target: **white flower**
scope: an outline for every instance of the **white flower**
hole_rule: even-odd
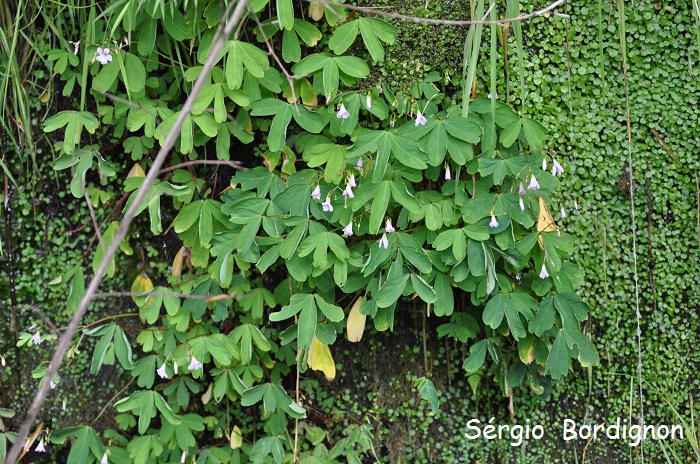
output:
[[[543,263],[541,271],[539,275],[541,279],[545,279],[545,278],[549,277],[549,275],[544,264],[545,263]]]
[[[64,399],[62,403],[62,410],[65,411],[67,406],[67,403],[65,399]]]
[[[163,379],[167,379],[168,377],[166,370],[166,365],[164,362],[163,365],[159,368],[157,369],[157,373],[159,377]]]
[[[337,118],[339,118],[346,119],[350,117],[350,114],[344,106],[342,103],[337,113]]]
[[[542,170],[545,171],[547,170],[547,162],[546,158],[543,158],[542,166]]]
[[[125,37],[123,40],[123,42],[124,46],[128,46],[129,44],[129,40]]]
[[[108,464],[109,462],[108,452],[106,449],[105,452],[102,457],[100,463],[101,464]]]
[[[203,364],[197,360],[193,355],[192,358],[188,367],[188,370],[193,371],[200,370],[203,366]]]
[[[323,211],[328,211],[332,212],[333,211],[333,207],[331,204],[330,200],[330,196],[327,196],[325,201],[322,204]]]
[[[55,389],[56,387],[56,383],[52,380],[50,380],[50,387],[51,389]]]
[[[565,219],[567,216],[564,208],[562,206],[561,211],[561,215],[562,219]]]
[[[491,216],[491,220],[489,224],[490,227],[493,228],[497,227],[500,225],[493,214]]]
[[[390,233],[395,232],[395,229],[392,224],[390,219],[387,219],[385,223],[385,229],[386,233]]]
[[[540,186],[535,177],[533,173],[531,180],[530,185],[529,183],[528,189],[533,190],[537,190],[541,187]]]
[[[319,200],[321,197],[320,187],[318,184],[313,191],[311,195],[311,198]]]
[[[103,65],[104,65],[113,60],[113,58],[110,53],[110,49],[108,48],[104,48],[98,47],[97,50],[96,60],[102,64]]]
[[[356,187],[356,181],[354,175],[355,174],[351,174],[349,179],[348,180],[348,186],[353,187],[353,188]]]
[[[31,339],[34,345],[37,345],[41,343],[41,338],[40,333],[38,330],[32,337]]]
[[[489,100],[490,99],[492,98],[492,94],[490,92],[488,95]],[[496,91],[495,95],[495,99],[498,99],[498,95]]]
[[[525,206],[523,201],[521,197],[519,200],[519,204],[521,211],[524,211],[525,210]]]
[[[5,367],[6,365],[6,361],[4,357],[5,356],[0,355],[0,365],[1,363],[2,367]]]
[[[352,221],[350,221],[346,227],[342,229],[343,235],[350,236],[354,235],[353,234],[352,225]]]
[[[522,183],[522,181],[519,186],[519,192],[518,190],[519,195],[525,195],[525,193],[526,193]]]
[[[415,122],[415,126],[421,125],[425,125],[427,122],[427,120],[420,111],[418,112],[417,113]]]
[[[74,55],[76,55],[78,54],[80,41],[74,43]]]
[[[359,158],[355,167],[356,170],[362,172],[363,168],[363,162],[361,158],[360,159]]]
[[[578,203],[576,199],[574,199],[574,206],[575,210],[578,210],[579,208]]]
[[[366,98],[366,106],[368,110],[370,110],[372,106],[372,99],[371,94],[368,94]]]
[[[451,180],[451,172],[449,166],[447,166],[445,172],[444,180],[449,181]]]
[[[350,198],[354,198],[354,194],[352,190],[351,185],[348,183],[346,186],[346,187],[342,194],[343,194],[343,196]]]
[[[564,170],[560,163],[559,164],[557,160],[553,160],[552,173],[552,175],[556,176],[559,174],[563,174]]]
[[[182,455],[181,456],[181,464],[184,464],[186,460],[187,455],[187,451],[183,451]]]
[[[36,452],[43,452],[47,451],[45,449],[43,438],[39,441],[39,443],[35,449]]]
[[[379,242],[379,248],[383,248],[388,249],[388,240],[385,232],[380,239]]]

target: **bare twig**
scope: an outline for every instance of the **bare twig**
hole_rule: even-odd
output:
[[[12,447],[7,455],[6,463],[15,463],[23,447],[32,425],[44,402],[50,386],[50,380],[58,370],[77,330],[79,324],[95,294],[110,262],[121,242],[125,236],[137,210],[146,197],[166,158],[180,134],[180,130],[185,119],[189,114],[196,99],[217,60],[225,42],[243,15],[248,5],[248,0],[241,0],[236,4],[232,13],[225,15],[226,20],[222,23],[212,43],[207,60],[204,65],[202,71],[171,130],[162,145],[130,208],[126,213],[90,284],[65,333],[60,339],[46,374],[42,380],[39,388],[26,415]],[[229,7],[229,11],[234,6],[233,2]]]
[[[244,170],[248,169],[235,161],[219,160],[191,160],[186,162],[171,166],[160,170],[159,174],[161,174],[175,170],[193,165],[204,165],[208,164],[215,165],[227,165],[235,169]]]
[[[334,2],[327,0],[305,0],[310,2],[319,3],[330,7],[343,8],[368,14],[410,21],[417,23],[422,23],[459,26],[466,26],[476,24],[481,24],[488,25],[492,24],[503,25],[519,21],[523,21],[552,12],[558,6],[566,2],[566,0],[557,0],[545,8],[521,16],[494,21],[488,20],[449,20],[428,18],[406,15],[379,10],[375,8],[362,7]],[[563,17],[569,16],[562,14],[556,14],[556,16]]]
[[[136,379],[136,377],[133,377],[125,386],[106,403],[99,413],[91,423],[90,425],[93,426],[105,411],[113,402],[113,401],[121,395]]]

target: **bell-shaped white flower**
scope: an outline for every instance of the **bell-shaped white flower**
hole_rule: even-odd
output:
[[[348,180],[348,186],[353,188],[356,187],[356,180],[354,176],[354,174],[351,174]]]
[[[390,219],[387,219],[385,223],[385,229],[386,233],[390,233],[395,232],[395,228],[394,228]]]
[[[526,193],[526,192],[523,186],[522,181],[519,185],[518,195],[525,195]]]
[[[188,367],[188,370],[193,371],[200,370],[203,366],[203,364],[197,360],[193,355],[190,362],[190,363]]]
[[[547,170],[547,159],[545,158],[543,158],[542,165],[542,170],[545,171]]]
[[[35,449],[36,452],[46,452],[45,446],[44,445],[44,441],[42,437],[39,442],[36,448]]]
[[[346,119],[350,117],[350,114],[344,106],[342,103],[336,115],[338,119],[339,118]]]
[[[167,379],[168,377],[166,370],[166,365],[164,362],[163,365],[159,368],[157,369],[157,373],[159,377],[163,379]]]
[[[330,196],[327,196],[325,201],[322,204],[323,211],[330,212],[334,211],[333,210],[333,206],[331,205]]]
[[[366,106],[369,111],[372,107],[372,99],[371,94],[368,94],[366,98]]]
[[[113,59],[112,55],[110,53],[110,49],[108,48],[104,48],[98,47],[97,50],[96,60],[102,64],[102,65],[106,65],[107,63],[112,61]]]
[[[174,374],[177,375],[178,373],[178,365],[176,361],[173,362],[173,366]]]
[[[40,333],[38,330],[32,337],[31,339],[34,345],[37,345],[41,343],[41,338]]]
[[[419,111],[418,111],[416,116],[415,125],[415,126],[422,125],[426,125],[427,121],[427,120],[423,114]]]
[[[446,181],[450,181],[451,179],[451,172],[449,166],[446,166],[446,168],[444,178]]]
[[[541,187],[540,186],[535,177],[533,173],[528,189],[533,190],[537,190]]]
[[[491,217],[491,221],[489,222],[489,226],[492,228],[498,227],[499,225],[499,224],[494,215],[492,213]]]
[[[386,233],[384,233],[380,239],[378,243],[379,243],[379,248],[383,248],[388,249],[389,244],[388,243],[388,239],[386,235]]]
[[[101,464],[108,464],[109,462],[109,454],[108,450],[105,450],[105,452],[102,457],[100,463]]]
[[[356,170],[361,172],[363,169],[363,162],[361,158],[360,159],[359,158],[355,167]]]
[[[562,219],[565,219],[567,216],[564,208],[562,206],[561,211],[561,215]]]
[[[312,192],[311,197],[311,198],[315,199],[320,200],[321,196],[320,186],[318,185],[317,185]]]
[[[543,263],[541,271],[539,275],[540,279],[544,279],[550,276],[549,275],[545,266],[544,263]]]
[[[354,235],[353,234],[352,225],[352,221],[350,221],[346,227],[342,229],[343,235],[350,236]]]
[[[521,197],[519,200],[519,204],[521,211],[523,211],[524,213],[525,207],[524,203]]]
[[[350,184],[347,184],[346,187],[342,193],[343,195],[344,196],[348,198],[354,198],[354,194],[353,192]]]
[[[552,173],[552,175],[556,176],[562,174],[563,174],[564,170],[560,163],[556,160],[553,160]]]

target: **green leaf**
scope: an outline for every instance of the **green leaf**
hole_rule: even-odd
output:
[[[341,55],[347,51],[356,39],[359,31],[358,26],[358,20],[354,20],[346,23],[335,29],[328,42],[329,47],[336,55]]]
[[[470,348],[470,355],[463,364],[463,368],[466,372],[471,373],[478,371],[482,367],[485,360],[487,349],[488,340],[482,340],[473,344]]]
[[[414,289],[420,298],[425,302],[429,304],[432,304],[436,302],[438,298],[438,296],[433,287],[428,284],[420,275],[413,273],[410,276],[412,285]]]
[[[276,0],[277,12],[278,17],[279,21],[279,26],[281,30],[283,28],[291,31],[294,25],[295,19],[294,14],[294,10],[292,0]]]
[[[427,400],[430,404],[431,410],[428,416],[432,416],[436,415],[439,409],[439,402],[436,390],[434,385],[432,381],[424,377],[415,380],[415,385],[417,385],[419,393],[422,399]]]
[[[410,276],[407,274],[397,276],[388,276],[384,284],[375,295],[376,304],[380,308],[385,308],[394,304],[401,295]]]
[[[545,374],[549,374],[554,379],[558,379],[567,374],[570,366],[571,365],[569,352],[563,330],[560,330],[553,343],[546,361],[545,370]]]
[[[578,347],[578,359],[582,366],[583,367],[589,367],[599,364],[600,360],[598,353],[595,347],[588,337],[576,330],[564,328],[560,331],[564,334],[568,347],[573,350],[575,345]]]

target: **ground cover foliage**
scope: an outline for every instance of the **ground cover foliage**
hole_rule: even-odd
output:
[[[251,4],[255,12],[231,38],[184,125],[167,172],[163,172],[109,272],[108,287],[136,294],[92,310],[49,399],[56,403],[31,444],[65,450],[69,462],[176,462],[181,459],[203,462],[321,462],[490,460],[572,460],[584,445],[539,441],[513,452],[508,444],[466,442],[463,425],[474,416],[554,424],[564,417],[609,418],[638,415],[632,238],[629,232],[630,194],[636,205],[646,414],[667,419],[669,408],[648,406],[666,397],[685,417],[698,381],[693,372],[698,322],[682,316],[697,303],[686,258],[697,250],[694,184],[697,109],[674,101],[694,98],[697,50],[691,4],[673,9],[644,3],[626,6],[631,124],[639,128],[632,143],[634,182],[629,181],[622,67],[616,6],[568,7],[569,19],[539,17],[509,31],[509,72],[504,71],[503,41],[484,25],[481,61],[474,65],[477,99],[463,101],[462,56],[466,28],[426,35],[429,27],[284,2]],[[5,174],[35,187],[18,189],[4,224],[36,231],[35,244],[22,240],[13,305],[20,319],[17,352],[9,329],[4,357],[22,379],[7,396],[9,409],[28,396],[46,371],[48,355],[61,329],[46,320],[67,321],[103,253],[99,242],[109,243],[156,150],[168,133],[203,63],[226,5],[215,2],[116,2],[64,10],[45,24],[61,31],[44,46],[31,42],[25,55],[37,54],[33,85],[54,95],[44,118],[34,118],[50,136],[44,153],[53,153],[56,191],[35,194],[47,169],[27,154],[3,159]],[[72,380],[78,396],[86,370],[97,379],[111,371],[104,400],[109,420],[66,420],[59,406]],[[47,220],[23,221],[58,196],[86,224],[77,252],[60,251],[63,226]],[[586,459],[641,459],[627,444],[592,442]],[[449,8],[439,2],[403,13],[441,18]],[[420,49],[446,49],[459,60],[420,60]],[[86,192],[101,222],[101,237],[94,238],[84,199]],[[7,144],[32,152],[22,133],[5,125]],[[52,283],[56,293],[48,297],[29,283],[33,278]],[[237,164],[216,167],[181,163],[206,159]],[[397,365],[388,381],[372,362]],[[270,49],[296,79],[291,87]],[[38,262],[40,256],[55,256],[60,265]],[[35,250],[51,236],[50,253]],[[518,15],[511,3],[497,14]],[[19,426],[10,419],[7,439]]]

